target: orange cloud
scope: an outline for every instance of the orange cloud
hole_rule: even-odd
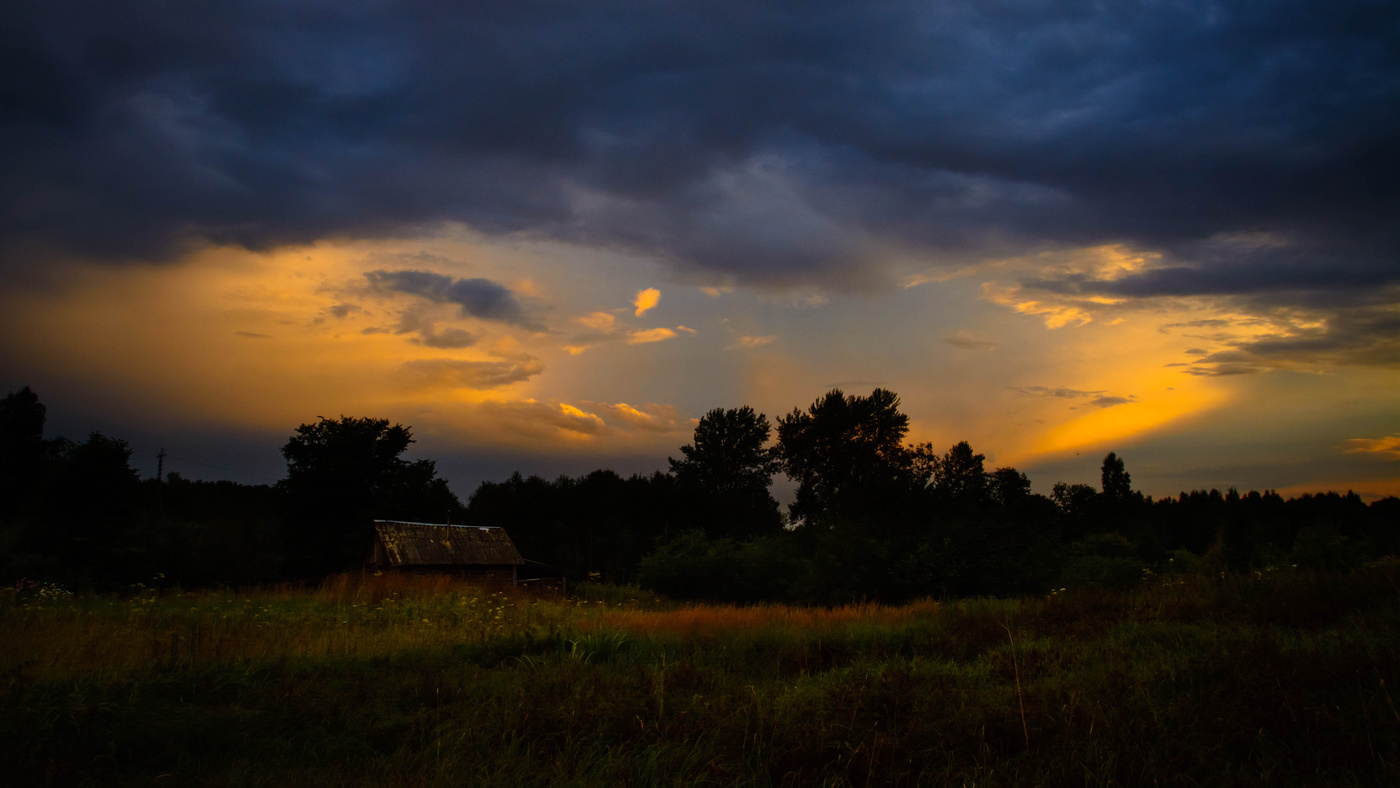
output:
[[[678,336],[676,331],[668,328],[656,328],[652,329],[639,330],[629,333],[625,342],[630,345],[650,343],[662,341]]]
[[[1374,439],[1358,438],[1344,440],[1345,452],[1350,453],[1357,453],[1376,454],[1392,459],[1400,460],[1400,434],[1392,434],[1392,435]]]
[[[659,290],[654,288],[648,288],[638,292],[633,302],[635,308],[635,316],[640,317],[646,312],[657,306],[659,302],[660,294]]]
[[[626,403],[617,403],[606,407],[612,417],[620,423],[620,427],[660,432],[669,432],[678,428],[678,415],[676,409],[672,406],[650,403],[640,408],[634,407]]]

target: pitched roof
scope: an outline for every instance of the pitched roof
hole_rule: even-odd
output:
[[[389,566],[446,566],[523,565],[525,562],[503,529],[494,527],[463,526],[376,520],[374,524],[377,543],[374,556]]]

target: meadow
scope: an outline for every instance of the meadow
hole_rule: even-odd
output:
[[[477,587],[442,578],[341,575],[314,586],[191,592],[135,588],[121,596],[73,595],[58,587],[30,585],[0,595],[0,780],[20,785],[178,785],[573,786],[602,785],[885,786],[1400,785],[1400,714],[1394,694],[1400,678],[1400,572],[1392,560],[1347,573],[1275,572],[1154,576],[1129,592],[1073,591],[1036,597],[814,608],[765,605],[738,607],[673,603],[628,586],[582,585],[564,597]]]

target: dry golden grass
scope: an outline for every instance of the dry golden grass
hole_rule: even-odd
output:
[[[249,667],[298,659],[390,657],[411,650],[449,647],[509,636],[556,631],[577,615],[571,605],[534,599],[448,577],[338,575],[313,590],[284,585],[265,589],[159,594],[149,591],[128,598],[90,597],[0,605],[0,627],[10,648],[0,650],[0,670],[21,669],[28,675],[52,679],[97,672],[112,675],[235,664]]]

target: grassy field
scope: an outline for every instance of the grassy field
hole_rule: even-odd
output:
[[[573,599],[537,597],[426,578],[333,578],[320,588],[78,597],[43,587],[0,594],[0,781],[23,785],[792,785],[1124,785],[1400,785],[1400,714],[1394,693],[1400,678],[1400,588],[1393,563],[1342,576],[1287,572],[1237,576],[1159,577],[1132,593],[1057,593],[1045,598],[816,609],[766,606],[740,608],[670,604],[634,589],[585,585]]]

